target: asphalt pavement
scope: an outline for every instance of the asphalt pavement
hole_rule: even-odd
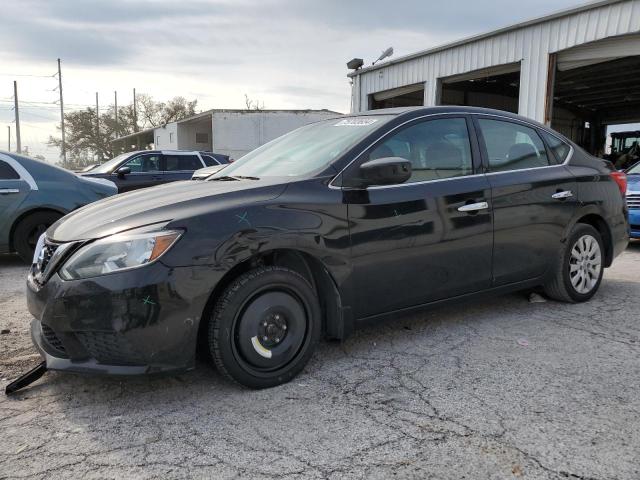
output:
[[[512,478],[639,479],[640,471],[640,243],[635,243],[607,270],[599,293],[588,304],[572,305],[553,302],[532,303],[526,294],[515,294],[404,317],[359,331],[345,342],[323,342],[305,371],[290,383],[270,390],[252,391],[227,382],[209,364],[201,363],[195,371],[176,377],[107,378],[49,372],[35,384],[10,398],[0,394],[0,479],[11,478],[331,478],[508,479]],[[0,387],[40,361],[27,335],[30,317],[24,302],[25,267],[12,256],[0,256],[0,330],[0,362]]]

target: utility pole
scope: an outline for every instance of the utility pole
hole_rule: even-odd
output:
[[[62,140],[61,147],[61,152],[63,161],[63,165],[66,165],[66,154],[65,133],[64,112],[63,95],[61,75],[61,62],[59,58],[57,60],[58,67],[59,93],[60,103],[61,125],[61,136]]]
[[[7,151],[10,152],[11,150],[11,127],[9,126],[7,126],[8,132],[8,138]]]
[[[118,135],[118,110],[117,95],[117,91],[114,91],[114,99],[115,125],[115,136],[117,139]]]
[[[19,113],[18,100],[17,81],[14,81],[14,108],[16,128],[16,138],[17,148],[16,152],[21,154],[21,147],[20,126]]]
[[[133,92],[133,110],[134,128],[134,132],[138,132],[137,115],[136,96],[136,90],[134,87]]]
[[[99,137],[99,107],[98,92],[96,92],[96,137]]]
[[[100,143],[99,121],[99,107],[98,92],[96,92],[96,143]]]

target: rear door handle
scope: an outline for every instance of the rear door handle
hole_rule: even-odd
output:
[[[7,188],[2,188],[4,189],[0,189],[0,194],[13,194],[20,193],[20,191],[19,189]]]
[[[478,203],[473,203],[464,205],[458,208],[458,211],[463,212],[474,212],[485,209],[488,209],[488,203],[486,202],[476,202]]]
[[[560,191],[553,194],[552,197],[554,199],[558,199],[560,200],[572,197],[573,193],[569,190],[565,190],[567,191]]]

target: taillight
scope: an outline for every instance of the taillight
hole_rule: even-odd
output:
[[[619,188],[623,196],[626,194],[627,186],[627,178],[625,173],[620,171],[614,171],[610,173],[610,175],[614,181],[615,181]]]

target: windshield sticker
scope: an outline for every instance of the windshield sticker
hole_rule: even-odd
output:
[[[340,121],[333,126],[367,126],[375,123],[378,119],[368,118],[348,118]]]

